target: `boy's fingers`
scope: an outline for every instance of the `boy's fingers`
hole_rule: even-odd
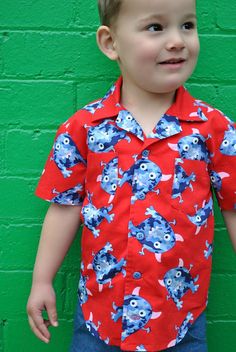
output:
[[[57,315],[56,307],[54,302],[50,302],[46,304],[45,307],[47,311],[49,320],[51,325],[55,327],[57,327],[58,326]]]
[[[29,322],[33,323],[32,324],[32,328],[33,327],[37,328],[48,340],[50,338],[50,334],[45,323],[43,318],[41,314],[41,311],[34,313],[30,315],[29,316]]]
[[[29,316],[28,318],[30,326],[35,335],[41,340],[46,343],[49,343],[50,337],[50,335],[45,325],[44,324],[37,328],[37,326],[32,318]],[[44,328],[43,326],[44,325]]]

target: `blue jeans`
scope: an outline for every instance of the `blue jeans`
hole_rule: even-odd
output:
[[[91,335],[86,326],[81,309],[79,304],[78,304],[76,313],[75,317],[74,328],[74,332],[70,349],[70,352],[121,352],[122,350],[117,346],[106,345],[103,341]],[[206,329],[206,320],[205,313],[202,313],[194,323],[189,329],[185,336],[176,346],[164,350],[161,352],[207,352]]]

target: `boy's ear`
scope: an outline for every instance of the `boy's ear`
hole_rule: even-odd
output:
[[[99,48],[108,58],[112,60],[116,60],[118,59],[118,55],[116,50],[112,32],[110,28],[108,26],[104,26],[104,25],[98,28],[96,36],[97,42]]]

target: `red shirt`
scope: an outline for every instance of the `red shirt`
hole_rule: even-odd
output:
[[[176,101],[162,117],[150,134],[146,136],[137,121],[120,103],[120,90],[122,82],[121,77],[103,99],[86,106],[75,114],[59,128],[56,139],[35,194],[49,201],[64,204],[82,205],[81,218],[83,222],[81,275],[79,286],[79,297],[87,327],[93,335],[112,345],[117,345],[124,350],[140,350],[157,351],[173,346],[181,340],[190,326],[206,307],[210,275],[214,222],[211,184],[214,189],[221,209],[228,210],[236,209],[236,125],[219,111],[194,98],[182,86],[177,90]]]

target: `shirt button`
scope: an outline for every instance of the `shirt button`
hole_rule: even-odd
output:
[[[148,157],[149,153],[149,151],[148,150],[144,150],[142,153],[143,158],[144,157]]]
[[[139,231],[136,235],[136,238],[139,240],[144,240],[145,236],[144,233],[140,232]]]
[[[140,279],[142,276],[143,275],[139,272],[134,272],[133,274],[133,278],[136,279]]]

